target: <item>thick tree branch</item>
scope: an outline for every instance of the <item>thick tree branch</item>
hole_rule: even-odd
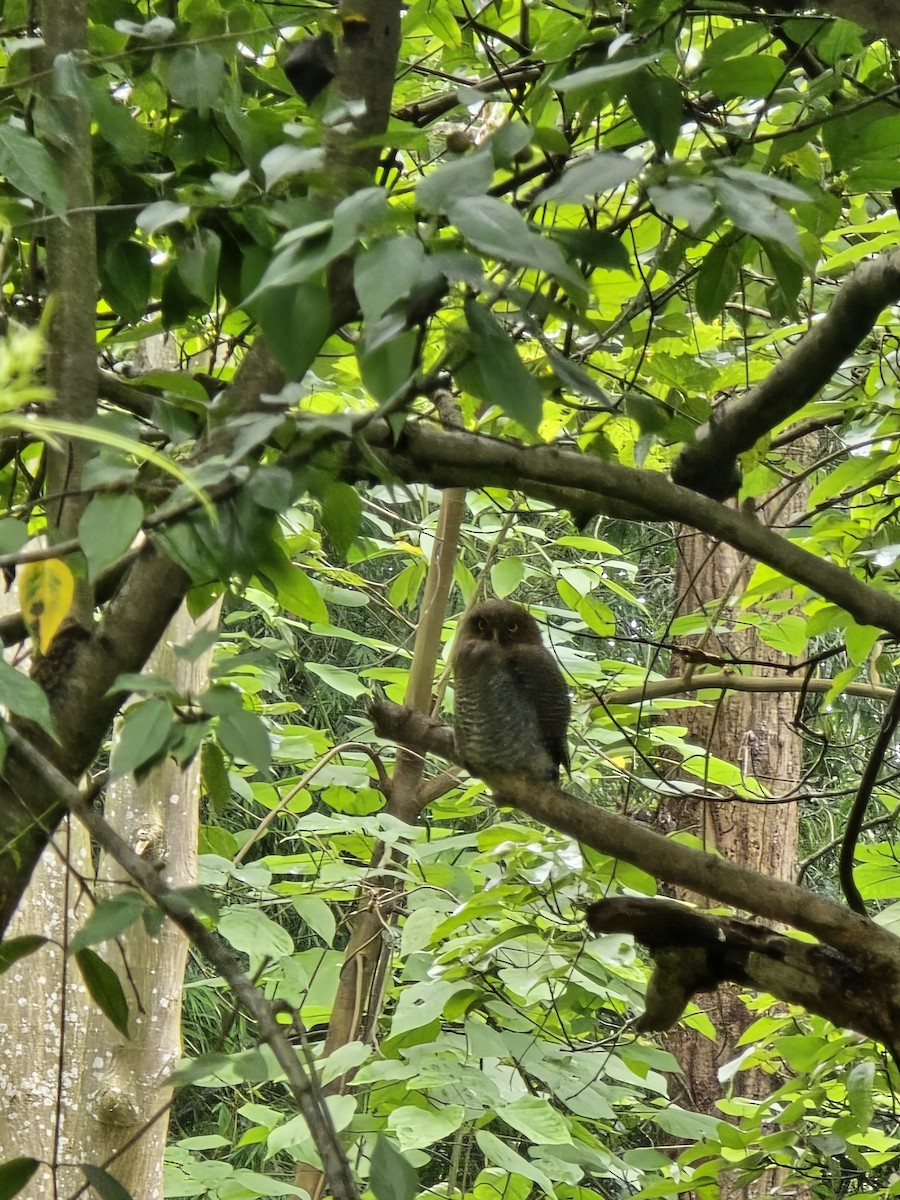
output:
[[[586,913],[588,925],[597,934],[628,933],[648,949],[657,966],[647,986],[645,1013],[636,1021],[638,1029],[661,1031],[672,1027],[696,993],[713,990],[724,982],[737,982],[825,1017],[838,1026],[851,1028],[885,1044],[894,1052],[897,1036],[893,987],[885,989],[846,957],[823,945],[806,943],[740,919],[711,916],[671,900],[616,897],[590,904]]]
[[[767,919],[783,923],[810,934],[847,957],[857,969],[884,972],[887,986],[895,990],[900,969],[900,941],[892,933],[846,908],[785,881],[768,878],[709,853],[690,849],[626,818],[606,812],[559,789],[522,776],[500,775],[486,780],[503,803],[511,803],[535,819],[605,853],[632,863],[655,877]],[[432,752],[455,762],[452,730],[398,705],[382,702],[374,706],[372,715],[377,735],[423,752]]]
[[[683,448],[671,469],[674,482],[717,499],[724,499],[735,492],[736,458],[749,449],[766,433],[801,409],[833,376],[836,370],[855,350],[872,329],[881,311],[900,298],[900,253],[896,252],[861,264],[840,287],[828,311],[759,384],[742,395],[719,405],[709,422],[698,429],[692,442]]]
[[[370,449],[375,451],[386,473],[407,482],[427,482],[439,487],[504,486],[565,508],[577,497],[582,515],[603,512],[652,520],[681,522],[729,544],[843,608],[859,623],[873,625],[900,638],[900,599],[865,585],[852,575],[773,532],[753,516],[728,507],[670,482],[660,473],[635,469],[555,446],[527,446],[463,432],[439,430],[423,422],[408,424],[398,443],[386,422],[372,422],[363,433]],[[346,474],[357,479],[371,477],[370,457],[351,452]]]

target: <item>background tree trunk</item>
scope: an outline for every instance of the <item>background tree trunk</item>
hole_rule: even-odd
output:
[[[792,879],[796,869],[799,820],[798,805],[791,799],[802,777],[802,742],[795,729],[797,695],[788,693],[741,692],[721,694],[702,707],[678,710],[677,722],[687,724],[687,739],[696,745],[698,756],[712,755],[740,765],[744,776],[755,778],[773,799],[757,801],[720,801],[713,786],[705,797],[668,800],[658,814],[658,826],[665,832],[688,829],[727,858],[770,877]],[[727,660],[752,660],[746,669],[756,675],[784,674],[766,663],[784,666],[797,662],[765,644],[754,627],[744,623],[734,601],[747,587],[754,565],[732,548],[682,526],[678,536],[675,576],[676,614],[706,609],[717,632],[702,639],[685,639],[685,653],[673,655],[672,673],[681,675],[691,663],[689,647],[701,645],[704,652]],[[752,1021],[735,985],[726,985],[699,999],[717,1032],[714,1042],[686,1025],[677,1026],[667,1034],[668,1047],[679,1061],[682,1073],[671,1080],[672,1099],[687,1109],[720,1116],[717,1104],[725,1092],[758,1100],[772,1092],[772,1077],[752,1068],[736,1072],[726,1086],[718,1076],[722,1067],[734,1058],[740,1037]],[[745,1182],[736,1174],[719,1178],[721,1200],[751,1200],[776,1194],[779,1180],[770,1172]],[[800,508],[805,496],[797,491],[779,511],[780,520]],[[670,894],[703,906],[708,899],[675,888]]]
[[[45,947],[7,971],[0,995],[0,1093],[5,1120],[0,1123],[0,1161],[26,1154],[48,1164],[30,1181],[29,1200],[50,1200],[85,1183],[77,1162],[104,1164],[134,1138],[134,1145],[108,1168],[136,1198],[152,1200],[163,1195],[162,1172],[171,1090],[159,1085],[180,1054],[181,997],[188,943],[172,922],[166,922],[157,936],[149,937],[141,921],[98,949],[118,973],[130,1007],[129,1041],[120,1036],[87,993],[74,960],[65,953],[69,939],[92,912],[94,901],[117,894],[128,881],[123,871],[104,854],[94,868],[86,833],[79,823],[67,818],[45,852],[7,936],[41,933],[51,939]],[[195,882],[198,811],[199,758],[184,772],[168,759],[137,786],[130,777],[115,781],[106,791],[105,814],[110,823],[176,887]],[[175,657],[173,647],[217,621],[217,610],[208,613],[196,624],[182,608],[147,668],[170,678],[179,691],[196,694],[205,685],[211,654],[191,662]]]

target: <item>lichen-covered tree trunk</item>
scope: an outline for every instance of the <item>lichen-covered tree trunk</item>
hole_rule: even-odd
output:
[[[76,963],[66,952],[67,942],[100,900],[130,885],[121,869],[105,854],[94,865],[86,834],[73,817],[65,819],[43,857],[11,925],[8,937],[39,932],[50,939],[46,946],[8,971],[0,996],[0,1162],[22,1155],[38,1158],[45,1164],[28,1186],[29,1200],[46,1200],[75,1191],[85,1180],[76,1163],[105,1164],[135,1198],[154,1200],[163,1196],[162,1171],[171,1091],[160,1085],[180,1052],[181,997],[188,942],[172,921],[151,938],[140,921],[98,949],[119,975],[130,1008],[129,1041],[120,1036],[85,991]],[[176,887],[194,883],[197,835],[199,760],[184,772],[167,760],[136,787],[130,777],[110,785],[103,803],[107,820]],[[198,627],[182,608],[147,668],[172,680],[178,690],[195,694],[205,685],[209,664],[207,655],[191,663],[175,657],[173,646],[188,640]],[[212,612],[201,619],[200,628],[217,619]]]
[[[678,710],[678,721],[688,726],[688,740],[697,746],[698,760],[711,755],[739,765],[744,777],[756,779],[771,799],[734,801],[717,799],[723,789],[711,785],[699,798],[666,801],[657,818],[664,832],[687,829],[728,859],[772,877],[792,880],[796,867],[799,811],[795,796],[802,775],[802,744],[795,727],[797,695],[783,692],[734,692],[707,697],[705,706]],[[702,639],[684,639],[685,653],[673,656],[672,674],[683,674],[691,661],[691,649],[699,646],[706,655],[721,656],[725,663],[743,660],[748,664],[744,669],[757,676],[774,675],[794,660],[765,644],[752,622],[752,609],[743,609],[739,602],[749,582],[753,564],[735,550],[683,527],[678,535],[675,577],[676,609],[679,614],[705,609],[718,632]],[[757,1099],[772,1092],[773,1078],[753,1069],[737,1071],[726,1086],[718,1072],[739,1053],[738,1042],[751,1019],[735,985],[727,985],[699,998],[717,1033],[713,1041],[682,1024],[667,1034],[667,1044],[681,1065],[682,1074],[672,1078],[672,1098],[688,1109],[721,1116],[717,1103],[728,1089],[731,1095]],[[778,1181],[770,1172],[750,1181],[724,1172],[720,1180],[720,1200],[756,1200],[776,1194]],[[782,519],[799,507],[802,498],[796,494],[779,512]],[[675,888],[672,894],[703,906],[707,899]]]

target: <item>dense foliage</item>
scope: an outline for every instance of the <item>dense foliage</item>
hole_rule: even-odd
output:
[[[584,904],[692,882],[666,853],[653,862],[598,836],[573,838],[488,800],[488,787],[429,758],[424,779],[371,726],[372,699],[450,712],[449,648],[459,612],[483,593],[526,602],[540,618],[574,692],[572,796],[643,819],[677,793],[759,802],[768,792],[745,763],[705,753],[688,739],[678,713],[754,678],[754,661],[708,662],[709,692],[665,682],[675,640],[755,627],[771,663],[792,663],[770,686],[795,691],[809,753],[804,781],[806,878],[833,906],[804,908],[800,890],[757,894],[724,870],[714,898],[817,937],[888,995],[900,957],[892,939],[900,893],[890,821],[897,805],[895,751],[867,783],[869,828],[849,845],[862,900],[881,909],[877,926],[842,909],[835,855],[895,678],[897,528],[900,67],[890,15],[867,3],[686,5],[673,0],[563,5],[426,0],[319,7],[234,0],[57,0],[4,0],[0,148],[3,297],[0,565],[18,574],[38,658],[32,681],[3,667],[7,801],[0,804],[0,908],[4,927],[69,796],[53,767],[71,782],[108,750],[111,775],[145,777],[161,759],[203,760],[202,895],[165,896],[150,878],[99,910],[80,951],[114,936],[156,904],[233,948],[329,1091],[325,1103],[362,1187],[402,1200],[422,1189],[462,1198],[713,1195],[723,1170],[748,1180],[775,1166],[819,1195],[897,1195],[896,1065],[863,1033],[761,994],[747,998],[755,1019],[724,1075],[720,1116],[690,1112],[669,1100],[670,1053],[628,1024],[642,1009],[649,964],[628,936],[586,934]],[[218,962],[192,970],[167,1194],[242,1197],[288,1194],[329,1137],[296,1108],[271,1039],[231,1011]],[[736,546],[758,564],[747,589],[677,618],[669,587],[674,521]],[[225,596],[213,678],[199,697],[139,671],[183,596],[196,614]],[[379,958],[341,1044],[325,1043],[341,972],[376,941]],[[758,1101],[727,1095],[728,1083],[751,1066],[771,1075],[771,1095]],[[86,958],[103,1009],[122,1027],[124,993]],[[160,334],[176,344],[180,370],[151,365]],[[811,489],[801,512],[780,515],[799,484]],[[7,646],[25,636],[19,617],[0,622]],[[685,1020],[710,1037],[710,1018],[691,1005]],[[109,744],[111,720],[127,694],[135,698]],[[377,931],[354,949],[361,914]]]

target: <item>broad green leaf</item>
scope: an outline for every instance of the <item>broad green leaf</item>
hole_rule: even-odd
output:
[[[89,579],[95,580],[102,570],[128,550],[144,519],[144,508],[139,498],[132,492],[106,493],[95,496],[88,504],[79,521],[78,528],[79,539],[88,564]]]
[[[417,283],[425,264],[425,252],[420,240],[410,236],[402,236],[375,243],[373,247],[362,252],[354,261],[354,286],[365,321],[375,321],[394,304],[410,295]]]
[[[8,1160],[0,1166],[0,1200],[9,1200],[18,1195],[31,1179],[41,1164],[39,1160],[29,1157],[21,1156]]]
[[[0,126],[0,173],[11,186],[30,198],[39,202],[56,214],[64,214],[67,204],[66,189],[58,167],[47,150],[33,134],[8,120]]]
[[[468,989],[468,984],[462,981],[435,980],[424,983],[410,984],[400,992],[391,1027],[391,1035],[395,1036],[413,1029],[420,1029],[440,1017],[448,1000],[459,991]]]
[[[148,235],[152,235],[168,225],[183,222],[190,214],[190,207],[184,204],[166,200],[154,202],[146,206],[139,214],[136,221],[137,228]]]
[[[461,199],[485,195],[493,180],[494,168],[492,156],[488,150],[481,149],[456,161],[446,163],[430,173],[419,183],[416,192],[420,206],[427,212],[438,213],[447,211],[448,207]]]
[[[460,1105],[451,1104],[437,1110],[409,1105],[403,1105],[393,1109],[388,1118],[387,1127],[396,1135],[401,1151],[422,1148],[447,1138],[458,1130],[465,1119],[465,1109]]]
[[[599,151],[585,160],[578,161],[567,168],[560,179],[538,194],[536,204],[547,201],[564,202],[581,202],[585,199],[616,188],[627,182],[639,174],[643,166],[641,162],[616,153]]]
[[[175,727],[174,713],[168,701],[158,697],[132,704],[126,710],[114,744],[110,762],[110,772],[113,777],[123,776],[156,759],[165,748]]]
[[[94,1191],[104,1200],[132,1200],[132,1196],[117,1179],[98,1166],[82,1163],[81,1168]]]
[[[362,512],[362,497],[356,489],[347,484],[334,481],[326,485],[318,494],[324,528],[339,555],[345,557],[359,531],[359,525]]]
[[[419,1189],[417,1171],[386,1137],[378,1135],[370,1164],[369,1186],[377,1200],[413,1200]]]
[[[223,748],[235,758],[251,764],[261,771],[265,771],[271,764],[271,742],[267,728],[259,716],[244,709],[240,709],[220,717],[217,726],[217,736]]]
[[[0,974],[2,974],[16,962],[40,949],[49,940],[41,935],[32,934],[11,938],[7,938],[0,942]]]
[[[651,185],[648,189],[649,198],[656,209],[676,219],[685,220],[692,231],[698,232],[711,220],[715,213],[716,207],[710,189],[699,182],[681,182],[674,176],[668,182]]]
[[[74,955],[89,994],[112,1024],[124,1037],[128,1038],[128,1008],[123,989],[117,974],[106,962],[90,949],[82,949]]]
[[[633,112],[641,126],[657,145],[670,154],[674,153],[681,128],[683,101],[682,91],[677,80],[648,71],[630,77],[626,93]]]
[[[533,1142],[555,1145],[572,1144],[573,1139],[569,1126],[560,1113],[555,1110],[548,1100],[537,1096],[527,1096],[497,1108],[497,1113],[504,1121]]]
[[[219,817],[228,810],[231,800],[231,791],[226,764],[221,750],[213,741],[205,741],[201,748],[201,779],[203,788],[212,813]]]
[[[14,554],[24,546],[29,536],[27,525],[19,520],[9,518],[0,519],[0,554]]]
[[[280,366],[289,380],[301,380],[318,354],[331,331],[333,323],[331,301],[325,288],[318,284],[302,282],[287,288],[271,287],[262,294],[251,307]]]
[[[340,693],[354,698],[369,694],[369,688],[361,682],[357,674],[346,669],[321,663],[315,663],[307,661],[304,665],[306,669],[315,675],[330,687]]]
[[[173,99],[184,107],[197,109],[204,113],[209,109],[217,106],[223,95],[225,84],[225,68],[222,58],[209,46],[193,46],[179,49],[172,55],[167,74],[168,89]]]
[[[231,907],[223,913],[218,924],[218,932],[233,948],[254,958],[265,956],[276,959],[292,954],[295,947],[290,934],[258,909],[249,907]]]
[[[39,684],[0,658],[0,704],[4,705],[12,712],[28,720],[33,721],[50,734],[55,736],[54,729],[47,696]]]
[[[846,1084],[848,1104],[855,1120],[857,1129],[860,1133],[864,1133],[871,1125],[875,1110],[874,1082],[876,1065],[873,1060],[858,1062],[852,1065],[846,1076]]]
[[[291,563],[282,547],[276,545],[269,548],[257,558],[257,571],[270,582],[281,605],[302,619],[322,624],[330,623],[327,607],[307,574],[302,568]]]
[[[496,596],[501,599],[505,598],[514,592],[524,579],[525,575],[525,565],[518,556],[509,556],[495,563],[491,570],[491,585]]]
[[[487,1162],[492,1163],[513,1174],[521,1175],[537,1184],[551,1198],[556,1195],[551,1181],[548,1176],[531,1162],[515,1151],[498,1137],[487,1130],[478,1130],[475,1134],[475,1139]]]
[[[71,940],[71,952],[76,953],[83,948],[115,937],[140,919],[148,903],[139,892],[128,888],[113,897],[99,902],[92,914]]]
[[[210,305],[214,303],[222,244],[220,238],[214,231],[200,227],[196,230],[192,237],[178,244],[176,254],[177,270],[187,290],[195,297]]]
[[[611,59],[603,65],[587,68],[565,76],[552,82],[553,89],[563,93],[580,88],[593,88],[611,81],[626,78],[655,61],[654,55],[629,59]]]
[[[702,261],[695,285],[695,301],[699,317],[709,325],[720,316],[727,302],[738,286],[742,261],[742,252],[740,244],[731,239],[722,239],[713,246]]]
[[[320,937],[329,947],[333,944],[336,928],[336,922],[334,914],[329,904],[324,900],[315,896],[294,896],[292,900],[292,904],[303,922]],[[0,954],[2,954],[2,946],[0,946]]]
[[[573,273],[555,242],[532,231],[519,213],[510,206],[492,197],[487,196],[458,200],[451,205],[448,211],[450,219],[464,237],[479,250],[508,262],[545,271],[580,288],[581,282]]]
[[[360,375],[365,386],[374,399],[380,404],[384,404],[408,388],[415,372],[415,357],[418,345],[418,333],[409,329],[371,348],[364,344],[360,344],[359,363]]]
[[[522,364],[515,347],[495,317],[485,308],[472,299],[465,301],[465,315],[472,335],[475,361],[482,390],[482,398],[499,406],[526,429],[536,432],[542,416],[543,395],[536,379]]]

